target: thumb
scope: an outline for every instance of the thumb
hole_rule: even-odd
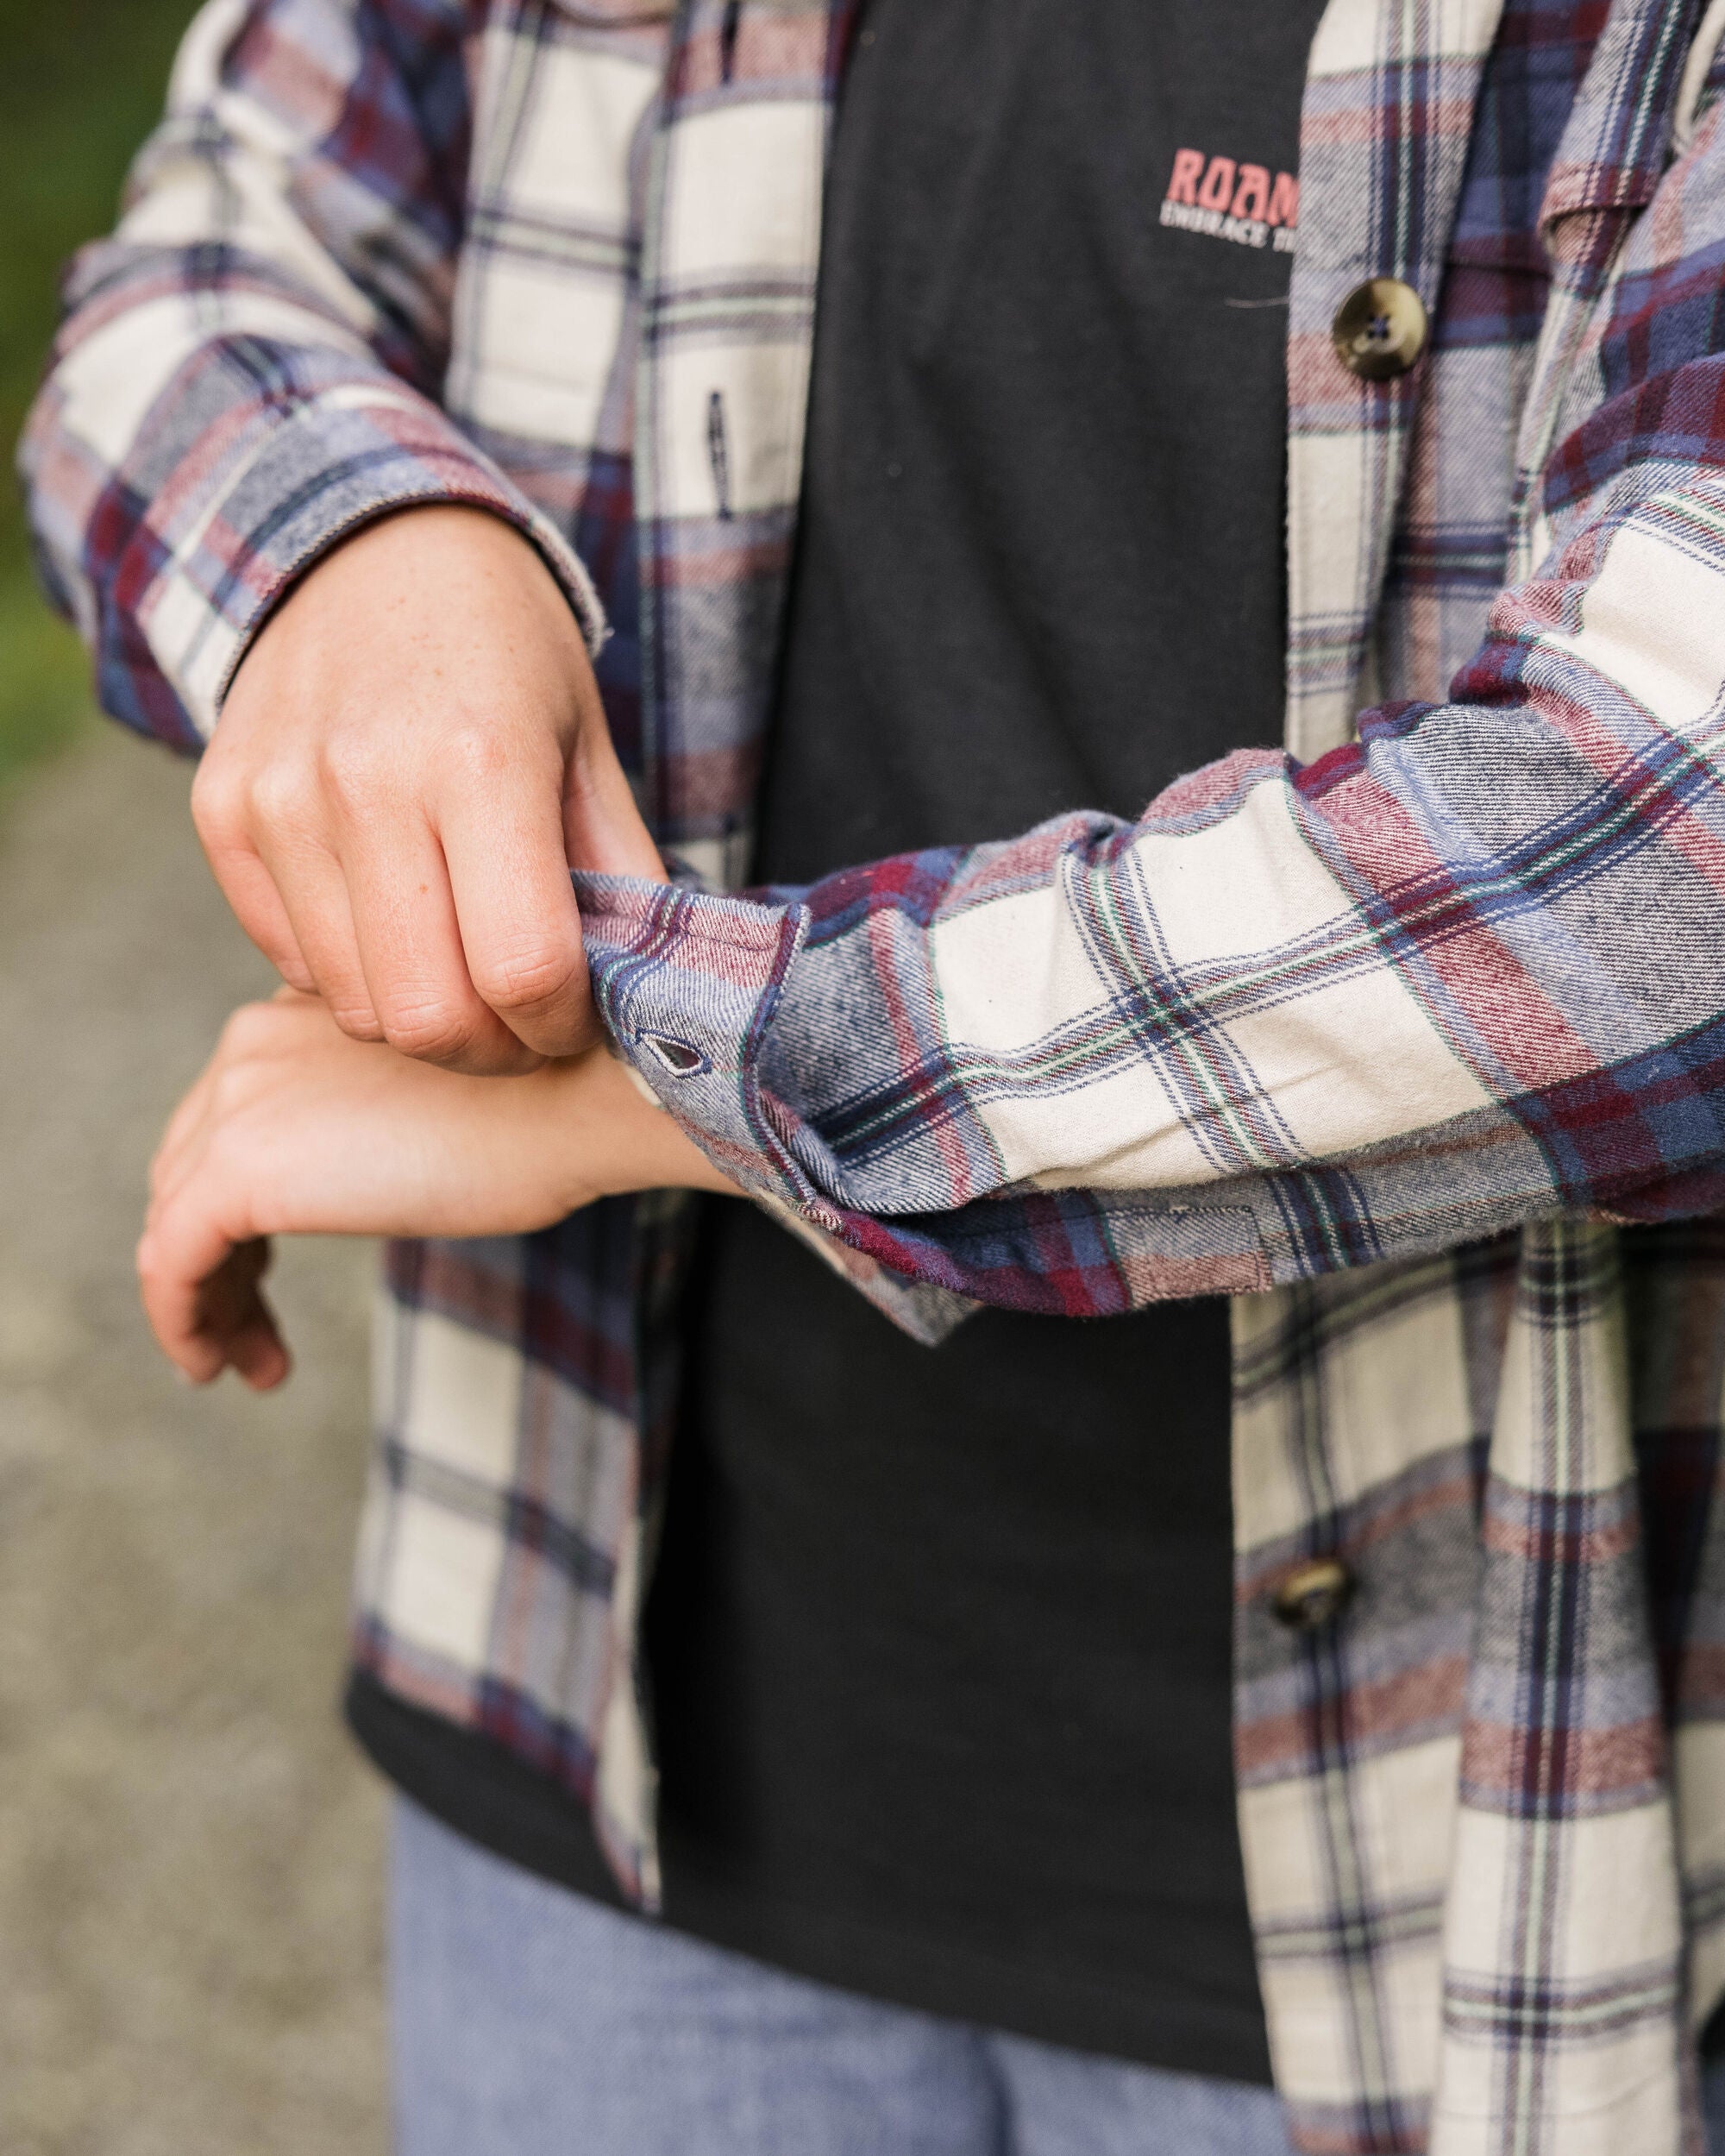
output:
[[[564,801],[564,829],[568,859],[572,868],[599,873],[630,876],[660,883],[668,880],[656,845],[649,833],[620,764],[602,715],[593,714],[583,726],[568,767]]]

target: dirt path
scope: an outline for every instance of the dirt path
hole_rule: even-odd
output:
[[[263,966],[228,921],[191,838],[183,765],[107,730],[0,804],[0,2156],[369,2156],[383,2148],[378,1873],[384,1801],[336,1725],[345,1582],[362,1460],[367,1253],[340,1245],[298,1246],[279,1267],[279,1297],[301,1367],[284,1395],[257,1402],[228,1381],[208,1395],[179,1387],[147,1346],[129,1275],[144,1163],[164,1117],[232,1005],[267,984]]]

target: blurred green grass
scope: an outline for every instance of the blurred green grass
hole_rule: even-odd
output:
[[[160,114],[174,46],[195,9],[189,0],[0,0],[0,431],[9,462],[55,326],[60,267],[77,246],[111,226],[126,165]],[[87,667],[75,638],[48,611],[34,588],[21,503],[15,485],[0,486],[0,784],[32,760],[66,743],[91,721]]]

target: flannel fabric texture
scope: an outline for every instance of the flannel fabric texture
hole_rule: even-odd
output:
[[[23,448],[47,586],[90,639],[104,702],[126,722],[193,748],[272,601],[347,529],[421,500],[484,503],[530,534],[593,635],[606,711],[679,883],[580,880],[599,999],[618,1047],[710,1153],[909,1329],[934,1341],[977,1299],[1085,1316],[1185,1292],[1235,1295],[1238,1752],[1242,1843],[1278,2085],[1309,2156],[1698,2156],[1692,2029],[1725,1992],[1725,121],[1716,105],[1722,7],[1681,0],[1330,0],[1310,56],[1290,323],[1287,753],[1236,757],[1175,785],[1134,825],[1077,814],[1007,843],[862,866],[804,891],[734,895],[745,865],[800,484],[825,149],[850,11],[816,0],[211,0],[195,22],[117,232],[75,265],[61,341]],[[621,1878],[654,1902],[653,1769],[637,1692],[636,1630],[675,1386],[686,1200],[610,1201],[539,1236],[395,1248],[378,1333],[378,1436],[358,1569],[355,1655],[401,1696],[493,1738],[585,1797]],[[1428,351],[1400,380],[1359,382],[1334,357],[1330,317],[1364,278],[1412,284],[1433,319]],[[1357,1584],[1333,1625],[1294,1633],[1272,1612],[1292,1566],[1333,1553]]]

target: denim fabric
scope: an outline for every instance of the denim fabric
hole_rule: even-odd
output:
[[[401,1801],[396,1812],[392,1882],[392,1976],[398,2156],[1289,2156],[1278,2100],[1267,2090],[1127,2065],[898,2008],[802,1980],[591,1902],[502,1861]]]

